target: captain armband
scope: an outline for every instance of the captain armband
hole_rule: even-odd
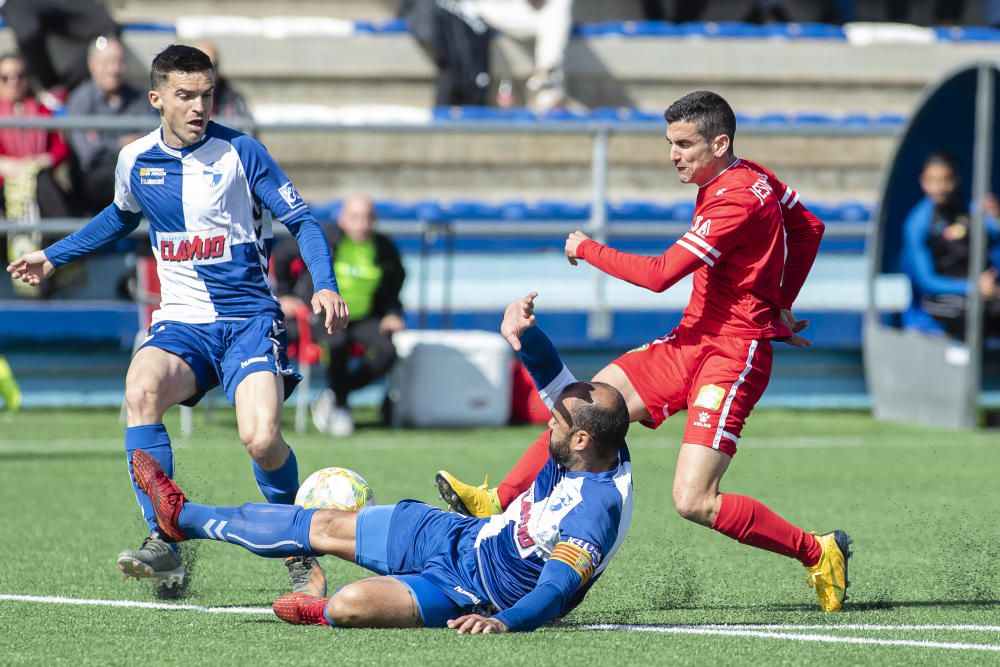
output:
[[[586,585],[593,576],[597,567],[600,563],[602,555],[599,547],[586,541],[575,538],[569,538],[556,544],[549,559],[557,560],[567,565],[580,575],[581,579],[580,587]]]

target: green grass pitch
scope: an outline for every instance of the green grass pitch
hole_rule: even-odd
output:
[[[814,530],[846,529],[855,540],[849,604],[842,614],[821,615],[798,563],[740,545],[677,516],[670,503],[671,478],[683,421],[673,419],[656,433],[634,425],[631,433],[637,508],[629,538],[587,600],[560,625],[525,635],[470,637],[443,630],[365,631],[288,626],[270,615],[56,604],[0,598],[0,664],[340,664],[543,665],[584,661],[588,664],[969,664],[1000,663],[1000,439],[995,432],[955,434],[875,423],[864,413],[765,411],[753,415],[722,489],[760,498],[791,521]],[[0,416],[0,595],[53,596],[99,600],[154,601],[150,584],[123,580],[113,561],[118,551],[141,541],[144,529],[125,470],[121,427],[111,411],[31,411]],[[396,431],[365,427],[349,440],[333,441],[315,433],[299,436],[286,426],[303,474],[332,464],[356,469],[370,481],[380,503],[410,497],[439,504],[431,481],[441,466],[469,480],[488,472],[495,484],[539,430],[535,427],[457,431]],[[179,483],[193,499],[222,505],[260,499],[246,454],[238,441],[231,411],[219,410],[208,420],[197,410],[193,437],[180,438],[176,411],[169,414]],[[281,562],[261,559],[231,545],[201,541],[188,597],[177,603],[210,607],[265,607],[286,590],[287,577]],[[333,585],[364,576],[362,569],[325,557],[322,562]],[[687,634],[707,624],[740,624],[747,636]],[[662,632],[583,629],[582,624],[657,625]]]

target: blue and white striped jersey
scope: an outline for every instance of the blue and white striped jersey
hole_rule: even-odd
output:
[[[164,144],[160,128],[122,148],[118,159],[114,202],[88,225],[45,251],[56,267],[134,230],[143,214],[147,218],[161,286],[161,308],[153,314],[153,322],[170,320],[194,324],[243,319],[264,314],[280,315],[280,308],[268,280],[268,261],[273,239],[271,217],[286,225],[298,241],[317,289],[337,289],[326,238],[295,188],[263,146],[253,138],[210,121],[201,141],[179,150]]]

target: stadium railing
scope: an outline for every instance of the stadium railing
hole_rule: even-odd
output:
[[[538,119],[527,112],[507,110],[462,109],[437,111],[430,122],[350,124],[304,121],[255,123],[250,118],[230,124],[249,131],[337,133],[509,133],[590,135],[592,141],[590,202],[509,202],[502,204],[462,201],[383,204],[381,229],[421,252],[422,259],[432,251],[452,252],[459,248],[482,249],[523,248],[525,240],[537,246],[561,242],[567,233],[579,227],[601,242],[615,239],[628,249],[641,249],[643,242],[679,237],[690,226],[691,203],[661,204],[634,201],[612,202],[608,199],[609,141],[614,134],[645,134],[662,132],[662,118],[615,110],[614,116],[601,112],[569,119],[562,113]],[[786,116],[772,114],[742,118],[741,133],[773,136],[795,134],[836,136],[895,135],[903,120],[873,117],[863,123],[860,115],[847,120],[817,115]],[[47,118],[0,118],[0,127],[140,131],[156,127],[155,117],[80,117],[58,116]],[[613,312],[605,290],[606,277],[596,271],[588,294],[581,294],[581,303],[586,303],[584,341],[610,341],[622,314]],[[860,248],[871,209],[865,204],[850,202],[826,210],[835,213],[839,221],[829,226],[828,243],[842,242]],[[64,234],[77,230],[83,221],[78,219],[40,220],[34,229],[45,234]],[[0,232],[25,230],[23,222],[1,220]],[[335,204],[316,207],[321,220],[335,217]],[[275,225],[275,233],[282,234],[285,228]],[[579,328],[576,319],[566,330]],[[449,294],[452,285],[445,283],[442,288]],[[419,287],[422,301],[427,286]]]

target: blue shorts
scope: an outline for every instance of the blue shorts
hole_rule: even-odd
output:
[[[286,352],[287,338],[283,322],[269,314],[240,321],[222,321],[204,324],[191,324],[173,321],[161,321],[150,327],[148,336],[139,348],[155,347],[179,356],[192,370],[195,376],[197,389],[195,394],[180,404],[193,407],[209,390],[221,383],[230,403],[235,403],[235,391],[242,380],[252,373],[264,371],[281,376],[284,381],[284,398],[287,399],[302,378],[289,363]]]
[[[474,552],[463,546],[471,546],[470,532],[465,529],[478,527],[480,521],[441,510],[417,501],[402,501],[398,504],[365,507],[359,512],[356,527],[356,563],[380,575],[392,576],[406,585],[416,599],[424,627],[446,627],[447,621],[471,613],[489,614],[495,613],[475,579]]]

